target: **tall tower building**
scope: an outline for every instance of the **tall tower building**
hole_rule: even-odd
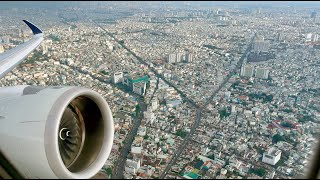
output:
[[[113,82],[116,83],[122,82],[123,78],[123,72],[116,72],[118,73],[114,73],[113,78]]]

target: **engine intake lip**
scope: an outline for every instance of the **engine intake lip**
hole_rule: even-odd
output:
[[[47,122],[45,126],[44,139],[46,157],[51,168],[55,175],[59,178],[68,178],[75,179],[90,178],[96,174],[102,167],[110,154],[113,142],[114,128],[113,120],[111,111],[107,103],[102,96],[96,92],[86,88],[76,87],[69,87],[55,102],[48,115]],[[59,129],[61,119],[65,110],[71,103],[82,111],[88,109],[89,114],[81,113],[83,117],[85,126],[85,138],[82,150],[71,165],[67,167],[63,161],[61,155],[59,148],[59,133],[61,129]],[[80,105],[84,103],[73,103],[77,99],[80,101],[86,101],[89,105],[83,107]],[[101,116],[100,120],[92,118],[90,117],[94,114],[98,114]]]

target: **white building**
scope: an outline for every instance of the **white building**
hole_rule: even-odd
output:
[[[151,106],[153,111],[157,110],[158,106],[158,99],[157,98],[153,98],[151,101]]]
[[[263,153],[263,157],[262,162],[269,164],[274,165],[280,160],[281,156],[281,150],[278,149],[274,147],[272,147],[268,149],[268,151]]]
[[[47,43],[43,41],[41,45],[42,50],[42,54],[46,54],[48,51],[48,45],[46,44]]]
[[[113,81],[114,83],[118,83],[123,81],[123,72],[116,72],[118,73],[114,73],[113,77]]]
[[[184,55],[185,57],[184,53],[177,53],[176,58],[176,62],[180,62],[183,61]]]
[[[132,167],[136,169],[139,169],[141,164],[140,163],[140,159],[134,160],[128,159],[127,158],[126,163],[128,167]]]
[[[231,113],[235,113],[236,111],[236,107],[237,106],[233,105],[231,107]]]
[[[150,122],[151,125],[154,121],[155,120],[155,116],[153,112],[148,110],[149,111],[145,111],[144,113],[144,117],[147,121],[148,124]]]
[[[168,63],[175,63],[176,61],[176,54],[169,54],[168,59]]]
[[[231,96],[231,92],[229,91],[227,91],[224,93],[224,97],[227,99],[229,99]]]
[[[141,154],[142,150],[142,147],[138,147],[132,146],[131,149],[131,153],[136,154]]]
[[[255,77],[263,79],[268,79],[269,73],[269,69],[265,68],[256,68],[256,70]]]
[[[139,136],[145,136],[146,134],[146,127],[144,126],[140,126],[137,133]]]
[[[133,83],[133,92],[135,92],[137,94],[144,96],[146,88],[146,83],[144,80],[143,82]]]
[[[310,34],[307,34],[306,38],[306,42],[308,42],[312,41],[312,33],[308,33]]]
[[[4,49],[3,45],[0,45],[0,53],[4,53]]]
[[[129,167],[125,166],[125,171],[131,174],[136,174],[136,169],[132,167]]]
[[[318,41],[319,37],[319,35],[318,34],[314,34],[312,37],[312,41],[314,42]]]
[[[191,53],[187,53],[185,58],[187,62],[192,62],[193,60],[193,55]]]

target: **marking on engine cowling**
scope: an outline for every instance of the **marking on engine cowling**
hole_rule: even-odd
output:
[[[23,95],[27,95],[36,94],[42,90],[47,89],[45,88],[49,88],[45,86],[28,86],[24,88],[22,96]]]
[[[38,122],[42,122],[40,121],[23,121],[19,123],[27,123]]]

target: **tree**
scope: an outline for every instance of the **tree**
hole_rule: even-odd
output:
[[[313,117],[309,115],[303,115],[303,116],[298,118],[298,122],[303,122],[314,121]]]
[[[138,105],[140,104],[136,105],[136,114],[137,116],[140,112],[140,105]]]
[[[262,168],[253,168],[251,169],[250,169],[248,173],[251,174],[252,173],[257,175],[261,177],[265,176],[266,172],[266,170]]]
[[[254,173],[257,175],[262,177],[265,176],[266,172],[266,170],[261,168],[257,169],[255,169]]]
[[[177,129],[176,135],[182,137],[182,138],[186,137],[187,133],[187,132],[180,129],[178,131]]]
[[[149,137],[150,136],[146,135],[145,134],[144,139],[148,139]]]
[[[275,134],[272,138],[272,142],[275,144],[280,141],[284,141],[284,139],[281,135],[277,134]]]
[[[110,167],[106,169],[107,174],[110,176],[112,176],[112,169]]]
[[[267,95],[264,99],[263,101],[266,102],[271,102],[273,100],[273,96],[271,95]]]
[[[215,156],[214,158],[214,154],[212,154],[207,157],[214,160]]]
[[[222,118],[227,117],[231,114],[229,111],[228,112],[226,108],[223,109],[219,111],[220,117],[220,119],[224,119]]]
[[[291,128],[294,126],[290,123],[288,122],[281,122],[280,125],[284,127]]]

